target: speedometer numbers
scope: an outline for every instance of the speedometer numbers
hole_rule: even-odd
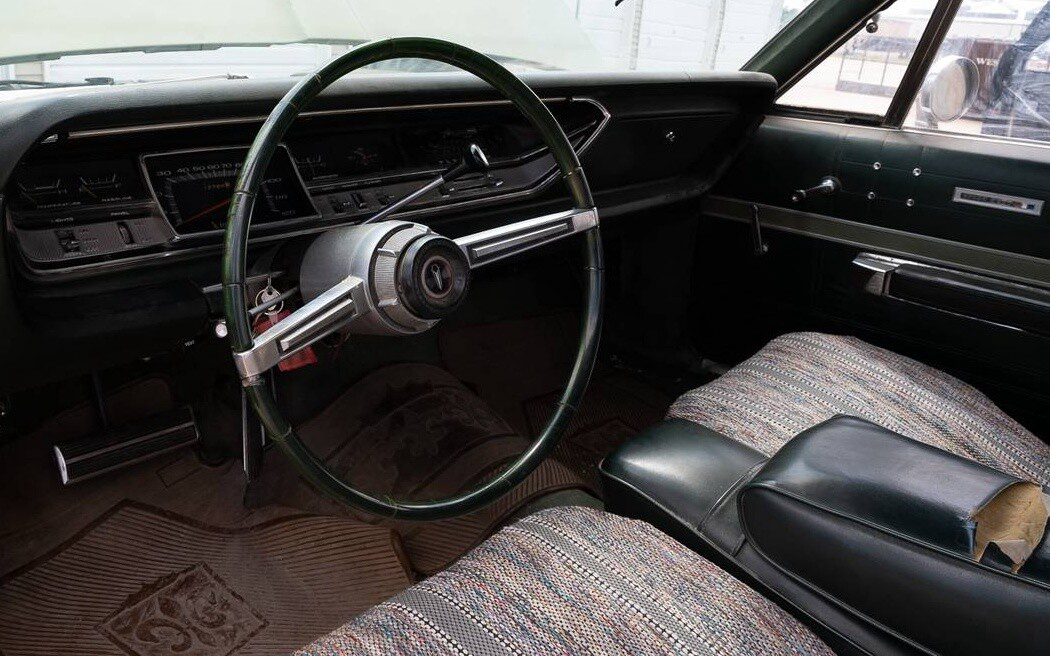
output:
[[[145,156],[143,160],[151,186],[167,218],[179,234],[190,234],[223,229],[235,183],[248,148],[236,147],[198,151],[188,151]],[[317,213],[285,150],[281,148],[275,152],[253,209],[252,222],[256,224],[313,217]]]

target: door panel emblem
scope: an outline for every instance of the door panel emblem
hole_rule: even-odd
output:
[[[1042,200],[1004,194],[965,188],[955,187],[952,201],[954,202],[1037,216],[1041,215],[1044,203]]]

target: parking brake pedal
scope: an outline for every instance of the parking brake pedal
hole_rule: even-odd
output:
[[[53,447],[63,485],[69,485],[146,460],[197,442],[199,434],[192,408],[185,406],[83,438],[59,443]]]

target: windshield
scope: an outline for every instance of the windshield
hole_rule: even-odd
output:
[[[450,40],[485,52],[514,70],[622,71],[627,70],[701,71],[737,69],[812,0],[622,0],[482,0],[181,0],[165,3],[148,0],[0,0],[0,89],[77,84],[118,84],[200,77],[286,78],[303,75],[360,43],[390,36],[428,36]],[[372,71],[449,71],[438,63],[401,60],[371,66]]]

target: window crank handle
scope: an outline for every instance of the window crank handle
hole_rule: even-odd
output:
[[[830,196],[838,192],[841,188],[841,184],[838,179],[832,176],[826,176],[821,179],[819,184],[807,189],[796,189],[791,196],[792,203],[798,203],[810,197],[825,196]]]

